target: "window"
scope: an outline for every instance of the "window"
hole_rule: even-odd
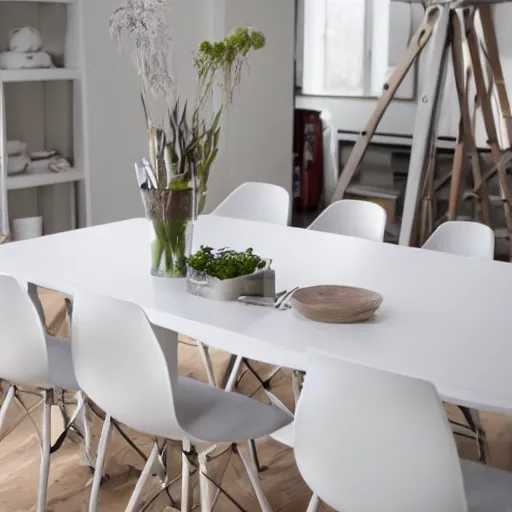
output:
[[[361,95],[365,93],[365,61],[368,55],[367,41],[365,37],[367,17],[367,9],[366,0],[325,0],[325,18],[324,57],[325,62],[323,88],[327,92],[339,93],[343,92]]]
[[[397,61],[405,51],[412,29],[411,6],[387,0],[297,0],[297,84],[304,95],[371,97],[380,96],[383,85]],[[399,97],[413,97],[413,72],[405,87],[401,89]]]

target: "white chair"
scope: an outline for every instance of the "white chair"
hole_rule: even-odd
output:
[[[476,222],[466,221],[449,221],[440,225],[432,234],[422,247],[424,249],[468,257],[493,260],[494,256],[495,242],[494,232],[487,225]],[[469,429],[476,436],[481,462],[487,462],[489,455],[485,432],[481,424],[478,411],[464,407],[459,407],[469,425],[465,425],[451,421],[454,425],[463,429]],[[456,432],[466,436],[468,431]]]
[[[425,249],[463,256],[485,259],[494,259],[495,238],[494,233],[487,225],[476,222],[464,221],[449,221],[440,225],[423,245],[424,250]]]
[[[512,510],[512,474],[469,461],[460,461],[445,411],[433,385],[428,382],[364,366],[318,353],[312,353],[295,420],[295,455],[298,467],[304,479],[320,499],[338,511],[355,512],[377,511],[382,512],[506,512]]]
[[[364,201],[347,199],[335,202],[325,209],[313,223],[307,228],[312,230],[356,237],[375,241],[382,242],[384,238],[387,216],[386,211],[380,206],[374,203]]]
[[[355,200],[340,200],[330,205],[307,229],[368,239],[373,241],[382,242],[384,238],[387,216],[385,210],[380,206],[370,202]],[[293,446],[293,425],[289,425],[281,430],[272,434],[272,437],[284,444],[291,447]],[[299,390],[296,371],[293,374],[294,393],[296,400],[298,400]]]
[[[51,440],[50,410],[60,389],[77,393],[78,406],[76,413],[66,427],[63,435],[85,409],[83,398],[79,392],[79,387],[74,374],[69,340],[57,339],[46,334],[37,311],[28,294],[12,276],[0,275],[0,324],[1,328],[0,345],[0,378],[9,383],[9,387],[0,410],[0,431],[5,430],[0,439],[9,434],[35,407],[27,409],[19,397],[20,391],[17,386],[27,386],[32,389],[24,391],[41,395],[41,400],[36,405],[42,405],[43,409],[41,432],[41,457],[36,512],[46,511],[48,477],[50,460]],[[23,415],[6,427],[5,423],[8,410],[14,405],[22,409]],[[56,445],[63,440],[62,435]]]
[[[110,430],[110,417],[136,430],[154,436],[183,441],[185,454],[191,452],[189,443],[202,442],[213,443],[243,441],[264,436],[291,421],[290,417],[275,406],[266,405],[239,394],[226,392],[190,378],[178,376],[177,334],[151,325],[141,308],[134,304],[94,295],[79,293],[74,298],[72,337],[73,361],[78,381],[84,392],[108,414],[102,430],[89,508],[91,512],[96,510],[106,448]],[[125,512],[136,510],[142,488],[158,458],[159,448],[156,442]],[[238,452],[249,476],[262,510],[268,512],[270,508],[249,462]],[[211,501],[208,490],[208,481],[204,474],[206,470],[203,466],[200,473],[202,495],[201,502],[203,511],[210,510]],[[182,499],[186,507],[188,503],[188,459],[184,454],[183,461]]]
[[[232,218],[262,222],[281,225],[285,225],[289,223],[291,207],[289,193],[282,187],[273,184],[254,182],[247,182],[236,188],[211,214],[215,215]],[[230,391],[234,388],[242,362],[245,363],[247,367],[262,384],[266,385],[243,357],[233,355],[230,360],[222,386]],[[205,366],[209,383],[214,386],[216,385],[212,363],[208,351],[208,347],[197,340],[198,347]]]
[[[212,215],[277,224],[286,225],[289,223],[290,213],[290,197],[288,192],[282,187],[273,184],[253,182],[247,182],[236,188],[212,213]]]

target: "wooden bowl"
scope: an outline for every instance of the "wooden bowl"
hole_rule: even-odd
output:
[[[354,323],[367,321],[372,317],[383,301],[382,295],[365,289],[345,286],[326,285],[298,289],[290,300],[292,307],[309,319],[320,322],[333,323]]]

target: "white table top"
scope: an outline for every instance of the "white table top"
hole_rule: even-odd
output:
[[[299,229],[210,216],[200,217],[195,229],[195,245],[228,246],[238,250],[253,247],[256,253],[272,259],[277,273],[277,289],[319,284],[339,284],[361,286],[380,292],[385,300],[374,320],[364,324],[332,325],[312,322],[293,312],[240,304],[210,301],[187,294],[184,280],[156,278],[149,275],[149,229],[146,219],[137,219],[0,246],[0,272],[7,272],[21,279],[71,294],[81,289],[132,301],[143,307],[152,322],[236,354],[282,366],[306,370],[308,349],[315,348],[355,361],[428,380],[434,383],[443,398],[454,403],[512,414],[512,345],[509,313],[512,305],[512,264],[484,261]]]

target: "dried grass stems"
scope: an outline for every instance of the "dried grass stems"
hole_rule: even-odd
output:
[[[120,7],[114,11],[109,24],[111,37],[123,48],[123,44],[128,39],[130,43],[134,45],[133,53],[137,71],[142,80],[144,95],[149,91],[157,98],[167,99],[172,95],[175,85],[172,70],[172,39],[170,35],[170,28],[168,21],[169,10],[166,0],[127,0],[126,5]]]
[[[238,27],[222,40],[214,42],[203,41],[195,53],[193,62],[197,72],[198,84],[194,108],[188,116],[186,103],[181,104],[175,93],[175,83],[172,70],[172,40],[170,34],[168,0],[126,0],[126,4],[116,9],[110,20],[110,34],[117,43],[133,53],[136,68],[142,82],[142,100],[146,118],[149,142],[150,164],[156,179],[158,189],[178,191],[198,189],[198,214],[204,207],[207,183],[211,167],[217,155],[222,112],[232,102],[235,89],[239,86],[244,68],[249,68],[249,60],[251,52],[265,47],[265,36],[260,32],[248,27]],[[206,114],[204,107],[212,95],[215,86],[223,92],[223,101],[218,111]],[[153,108],[152,102],[154,98],[166,100],[166,108]]]

